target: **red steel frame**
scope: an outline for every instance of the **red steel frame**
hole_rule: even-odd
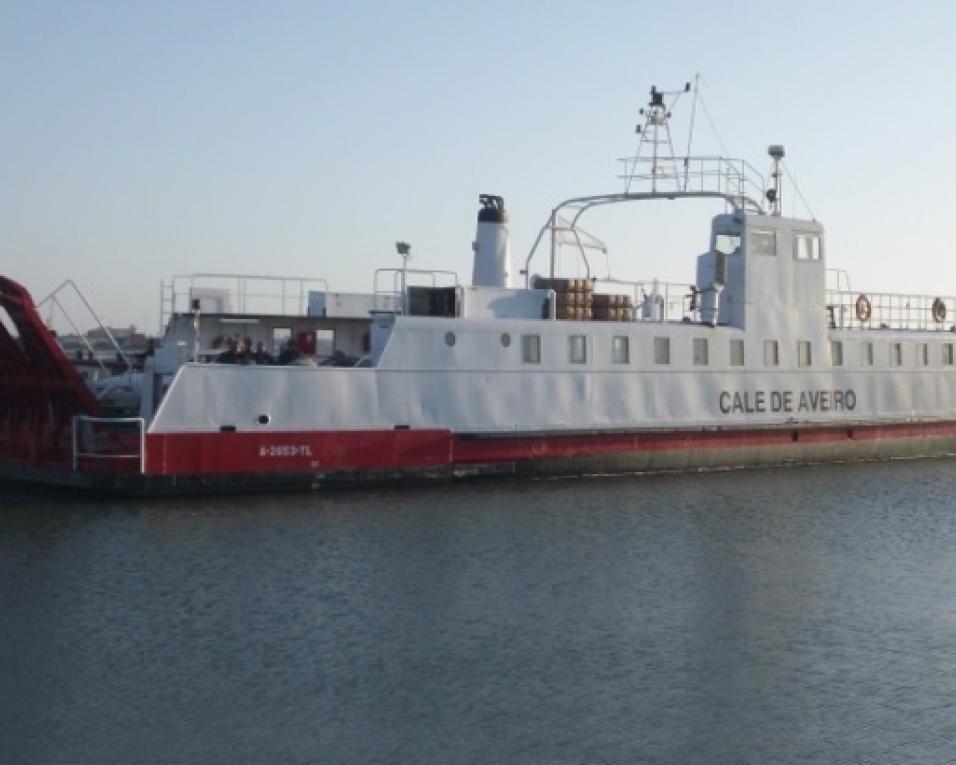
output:
[[[94,396],[63,352],[51,331],[45,326],[27,290],[11,279],[0,276],[0,304],[16,331],[16,336],[0,321],[0,458],[25,462],[31,465],[69,465],[71,457],[70,429],[73,416],[77,414],[100,415],[101,410]]]

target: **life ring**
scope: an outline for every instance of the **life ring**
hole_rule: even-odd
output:
[[[945,322],[947,311],[946,306],[943,300],[937,297],[934,300],[931,308],[932,316],[935,322],[940,323]]]
[[[866,322],[870,319],[872,312],[871,302],[867,296],[860,294],[857,299],[855,305],[856,317],[862,322]]]

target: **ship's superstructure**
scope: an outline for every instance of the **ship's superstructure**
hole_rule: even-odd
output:
[[[525,259],[512,254],[504,199],[480,195],[470,285],[453,272],[408,269],[409,244],[398,243],[404,267],[377,271],[369,294],[334,293],[323,280],[217,275],[177,277],[162,289],[163,339],[138,369],[91,394],[50,339],[24,289],[0,279],[0,301],[8,316],[0,331],[0,394],[0,463],[6,476],[105,486],[134,491],[229,488],[250,484],[301,485],[427,476],[575,473],[737,467],[776,463],[946,454],[956,449],[956,376],[952,298],[854,292],[845,273],[826,269],[825,229],[818,221],[782,215],[782,146],[773,146],[769,187],[748,163],[718,157],[673,157],[665,98],[681,95],[651,89],[639,153],[625,162],[624,192],[570,199],[555,206]],[[722,208],[713,218],[690,284],[593,278],[589,260],[604,244],[579,224],[591,208],[658,200],[711,199]],[[580,257],[584,276],[566,277],[556,271],[562,247]]]

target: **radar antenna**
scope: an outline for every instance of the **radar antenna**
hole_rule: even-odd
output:
[[[649,104],[639,112],[644,121],[636,126],[635,131],[640,137],[636,155],[625,162],[625,192],[630,192],[633,181],[641,177],[637,170],[639,164],[643,156],[651,155],[650,179],[652,192],[657,192],[659,180],[672,182],[675,190],[683,190],[676,156],[673,145],[669,122],[674,107],[682,95],[691,91],[691,83],[687,82],[682,89],[666,91],[651,87]],[[665,102],[670,97],[670,103]]]

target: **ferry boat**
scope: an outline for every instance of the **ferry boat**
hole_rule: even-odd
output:
[[[952,296],[900,295],[853,290],[846,272],[828,270],[824,227],[816,219],[783,215],[783,146],[770,146],[772,169],[766,181],[749,163],[717,156],[675,156],[668,123],[674,103],[689,87],[678,91],[653,90],[639,126],[640,149],[624,163],[624,191],[564,200],[552,209],[525,259],[512,258],[508,216],[502,196],[480,195],[470,284],[453,272],[408,269],[408,244],[397,243],[404,267],[378,270],[368,294],[334,292],[323,279],[200,274],[175,277],[161,287],[162,339],[139,365],[127,358],[125,372],[89,386],[65,356],[25,287],[0,276],[0,478],[138,493],[313,487],[350,483],[489,475],[530,476],[737,468],[794,463],[939,456],[956,452],[956,372]],[[662,200],[714,200],[716,210],[687,284],[596,278],[589,261],[606,246],[581,226],[583,216],[596,207]],[[581,260],[576,276],[564,276],[556,269],[562,249]]]

